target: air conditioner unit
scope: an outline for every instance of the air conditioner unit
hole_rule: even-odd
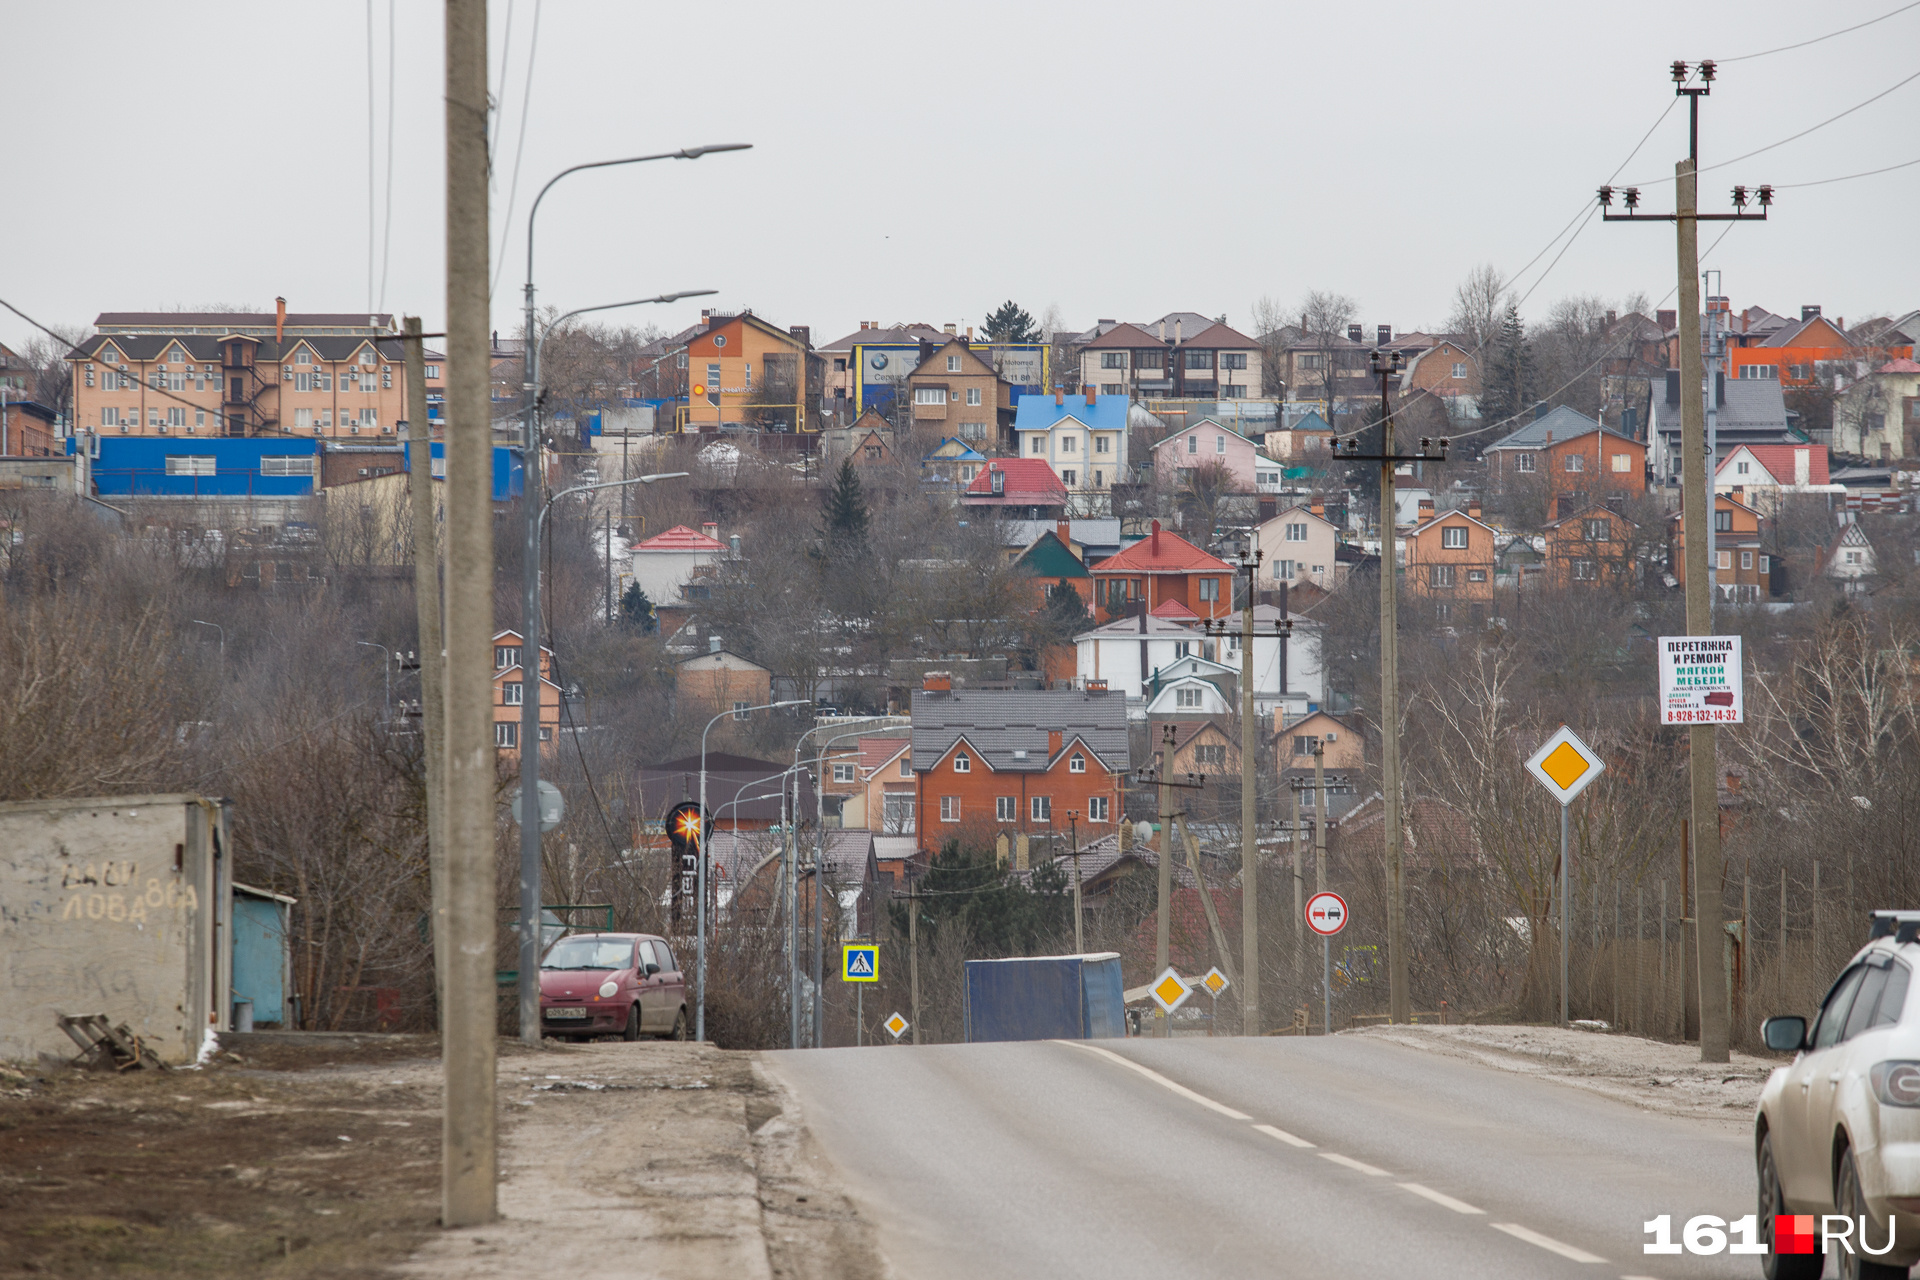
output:
[[[1324,740],[1327,742],[1333,742],[1337,741],[1337,733],[1330,731],[1324,735]]]
[[[360,429],[357,423],[350,427],[350,433],[356,435],[358,434]]]
[[[369,474],[369,468],[358,468],[358,475],[361,477],[367,477]]]

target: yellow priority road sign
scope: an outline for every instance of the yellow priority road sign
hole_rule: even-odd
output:
[[[878,945],[870,943],[849,943],[843,945],[842,980],[848,982],[876,983],[878,979]]]
[[[1605,771],[1605,762],[1572,731],[1564,725],[1526,761],[1526,767],[1562,805],[1568,804]]]
[[[1201,984],[1208,990],[1209,994],[1216,997],[1230,985],[1229,980],[1217,967],[1213,967],[1201,980]]]
[[[897,1041],[908,1029],[910,1025],[907,1019],[895,1011],[882,1025],[885,1030]]]
[[[1149,985],[1149,994],[1165,1013],[1169,1014],[1175,1011],[1192,995],[1193,988],[1170,966]]]

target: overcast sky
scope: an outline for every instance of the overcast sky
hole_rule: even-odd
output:
[[[1195,309],[1245,327],[1260,296],[1290,304],[1316,287],[1352,294],[1367,325],[1438,326],[1459,278],[1480,262],[1515,274],[1580,213],[1672,100],[1671,59],[1734,58],[1830,32],[1896,9],[1904,0],[1419,4],[1413,5],[1068,3],[675,5],[606,0],[514,0],[491,0],[493,78],[501,107],[495,159],[496,328],[516,329],[528,200],[546,177],[574,163],[708,142],[751,141],[752,152],[569,177],[544,203],[539,233],[540,300],[567,308],[698,286],[824,343],[868,320],[973,324],[1009,296],[1038,316],[1054,305],[1071,326]],[[0,99],[10,123],[2,296],[42,321],[84,325],[99,312],[227,303],[270,311],[278,294],[295,310],[419,312],[437,330],[444,315],[440,3],[402,0],[395,15],[391,233],[369,235],[368,3],[13,3]],[[1851,319],[1920,306],[1920,165],[1873,178],[1783,192],[1771,223],[1735,227],[1713,258],[1733,302],[1793,314],[1806,302]],[[1786,138],[1920,72],[1920,6],[1864,30],[1793,51],[1728,63],[1703,111],[1703,165]],[[1920,158],[1920,79],[1825,129],[1702,178],[1702,208],[1726,208],[1731,183],[1805,183]],[[1666,295],[1675,282],[1672,228],[1590,222],[1523,306],[1531,319],[1567,293]],[[376,223],[385,223],[389,3],[374,0]],[[1685,105],[1672,110],[1615,183],[1667,178],[1686,147]],[[674,328],[698,316],[699,302],[623,313]],[[17,345],[31,331],[0,314],[0,340]],[[1649,209],[1671,210],[1671,182],[1647,190]],[[1519,279],[1531,288],[1558,248]]]

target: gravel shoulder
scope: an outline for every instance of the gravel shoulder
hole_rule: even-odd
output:
[[[1763,1058],[1735,1051],[1727,1064],[1701,1064],[1697,1045],[1672,1043],[1619,1034],[1543,1026],[1475,1025],[1453,1026],[1405,1025],[1370,1027],[1340,1034],[1360,1036],[1474,1061],[1491,1068],[1556,1081],[1660,1113],[1703,1120],[1748,1130],[1765,1079],[1786,1059]]]

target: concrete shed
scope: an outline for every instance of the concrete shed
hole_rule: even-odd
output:
[[[189,793],[0,803],[0,990],[0,1059],[33,1060],[41,1053],[70,1057],[75,1047],[57,1024],[58,1015],[105,1014],[114,1025],[125,1024],[167,1063],[192,1062],[209,1032],[226,1029],[230,961],[226,914],[230,893],[226,803]]]

